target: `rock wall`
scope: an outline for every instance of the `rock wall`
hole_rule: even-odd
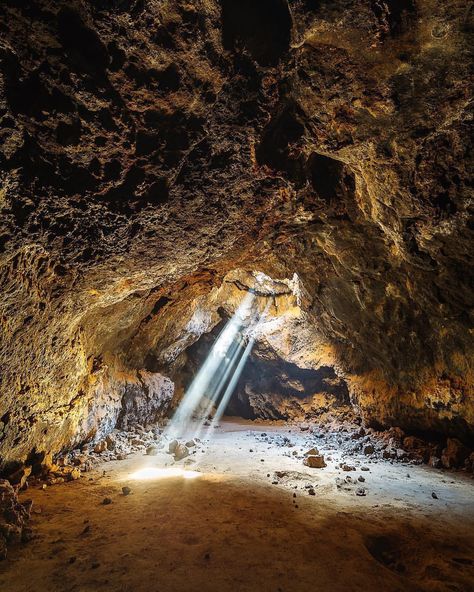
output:
[[[1,315],[0,456],[5,459],[23,458],[34,448],[56,451],[73,443],[94,399],[99,406],[119,398],[114,389],[96,390],[105,359],[116,372],[129,372],[135,385],[139,371],[159,372],[164,350],[173,364],[186,340],[173,352],[173,339],[159,328],[166,308],[182,315],[190,303],[219,286],[229,269],[257,269],[279,278],[298,273],[308,293],[304,307],[318,333],[319,345],[347,379],[352,396],[367,419],[424,430],[441,430],[468,439],[474,434],[472,299],[472,172],[470,123],[472,7],[464,0],[351,1],[277,0],[235,3],[215,0],[112,1],[106,4],[81,0],[4,1],[0,9],[0,103]],[[211,326],[215,319],[201,319],[197,324]],[[143,355],[149,342],[153,351]]]

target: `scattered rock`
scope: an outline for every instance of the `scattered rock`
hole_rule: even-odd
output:
[[[122,493],[124,496],[128,496],[131,492],[132,491],[130,487],[127,486],[123,486],[122,489]]]
[[[178,461],[183,459],[189,455],[189,451],[187,447],[183,444],[179,442],[175,449],[174,453],[174,457],[175,461]]]
[[[316,456],[320,454],[318,449],[313,447],[304,454],[306,456],[311,456],[316,455]]]
[[[311,455],[306,457],[303,462],[305,465],[311,468],[323,468],[327,466],[324,459],[324,455]]]
[[[174,454],[179,444],[178,440],[175,439],[170,442],[168,447],[168,451],[170,454]]]
[[[108,497],[105,497],[102,501],[102,505],[108,505],[112,504],[112,499]]]
[[[107,443],[105,440],[101,440],[95,444],[94,449],[93,449],[96,454],[99,454],[103,452],[107,449]]]
[[[354,471],[356,470],[355,466],[347,464],[348,463],[341,463],[340,468],[344,471],[348,472],[350,471]]]
[[[159,450],[156,445],[150,445],[152,446],[148,446],[146,450],[146,455],[152,456],[156,456],[157,455]]]
[[[196,443],[193,438],[185,443],[185,445],[187,448],[191,448],[195,446],[196,444]]]
[[[363,447],[363,453],[366,455],[370,455],[374,454],[375,450],[374,446],[372,444],[368,444]]]
[[[358,488],[356,491],[356,495],[359,496],[366,496],[367,493],[365,488]]]
[[[432,492],[431,495],[433,499],[438,499],[438,497],[436,493],[434,492]]]

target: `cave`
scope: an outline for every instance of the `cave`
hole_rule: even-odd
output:
[[[474,389],[472,137],[472,59],[473,11],[471,3],[424,0],[196,0],[110,0],[4,0],[0,8],[0,499],[0,590],[11,592],[175,592],[190,591],[469,592],[474,589]]]

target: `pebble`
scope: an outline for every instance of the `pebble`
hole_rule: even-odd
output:
[[[122,488],[122,492],[124,496],[128,496],[131,492],[132,491],[130,487],[126,486],[125,486],[123,487]]]

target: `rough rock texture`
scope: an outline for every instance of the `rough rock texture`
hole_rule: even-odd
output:
[[[177,335],[176,353],[171,335],[157,331],[166,308],[179,316],[219,285],[227,272],[238,267],[291,278],[296,271],[308,293],[302,305],[318,336],[316,350],[324,351],[325,364],[344,374],[352,399],[368,422],[449,433],[467,441],[474,436],[472,303],[472,214],[470,72],[473,9],[469,1],[413,0],[266,0],[261,2],[218,0],[114,0],[107,4],[81,0],[4,1],[0,9],[0,91],[1,325],[0,455],[6,460],[24,458],[32,450],[55,451],[71,445],[85,431],[91,438],[112,428],[122,399],[114,383],[125,377],[136,386],[141,371],[160,373],[158,352],[145,356],[146,344],[163,344],[171,360],[200,336]],[[196,325],[211,328],[218,319],[197,319]],[[110,399],[114,400],[111,416],[100,418]]]

